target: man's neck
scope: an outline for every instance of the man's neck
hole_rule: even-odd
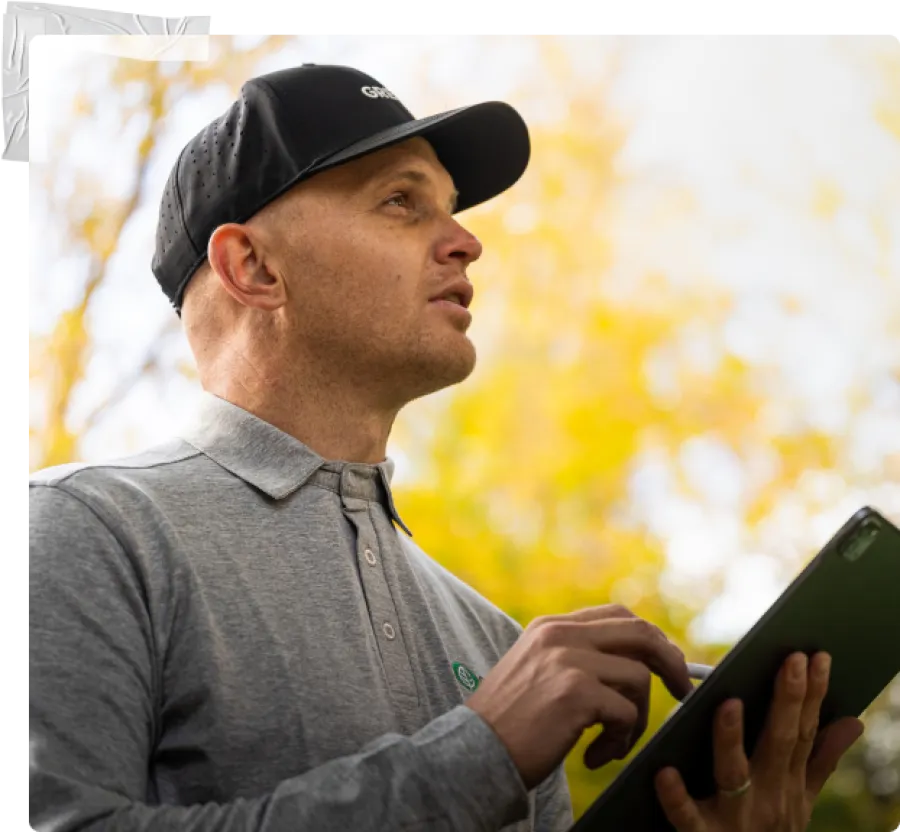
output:
[[[297,439],[317,454],[327,460],[377,464],[385,460],[387,443],[397,412],[380,413],[334,384],[324,387],[293,381],[290,389],[280,389],[277,385],[248,383],[244,380],[231,378],[217,383],[204,384],[206,390],[240,407]]]

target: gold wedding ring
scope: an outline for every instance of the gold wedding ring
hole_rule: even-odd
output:
[[[719,789],[719,793],[723,796],[729,798],[737,797],[742,795],[748,791],[751,785],[751,780],[749,776],[745,783],[744,783],[736,789],[730,790]]]

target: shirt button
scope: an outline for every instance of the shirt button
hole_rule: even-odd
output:
[[[386,636],[389,640],[393,640],[395,637],[395,633],[394,629],[390,623],[386,622],[383,625],[383,630]]]
[[[372,566],[375,566],[377,561],[375,554],[373,553],[371,549],[367,548],[364,553],[366,561]]]

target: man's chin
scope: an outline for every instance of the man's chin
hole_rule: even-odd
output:
[[[477,358],[474,345],[469,342],[468,349],[459,349],[449,355],[435,356],[433,360],[417,374],[422,383],[418,386],[420,391],[414,396],[417,398],[434,393],[451,386],[459,384],[467,379],[475,369]]]
[[[457,351],[453,354],[449,363],[449,369],[451,378],[450,384],[460,383],[469,377],[475,369],[477,358],[476,350],[474,344],[466,336],[465,340],[466,344],[465,348]]]

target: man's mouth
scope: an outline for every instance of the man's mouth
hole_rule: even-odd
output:
[[[446,301],[455,303],[465,309],[465,305],[461,296],[457,293],[452,293],[440,298],[435,298],[430,302]]]
[[[446,285],[429,300],[433,301],[442,300],[456,305],[464,309],[468,309],[471,304],[473,298],[474,290],[470,282],[464,278],[460,278]]]
[[[455,299],[451,296],[443,298],[439,298],[429,301],[429,304],[437,306],[444,310],[452,316],[461,318],[469,322],[472,320],[472,313],[461,303],[459,299]]]

